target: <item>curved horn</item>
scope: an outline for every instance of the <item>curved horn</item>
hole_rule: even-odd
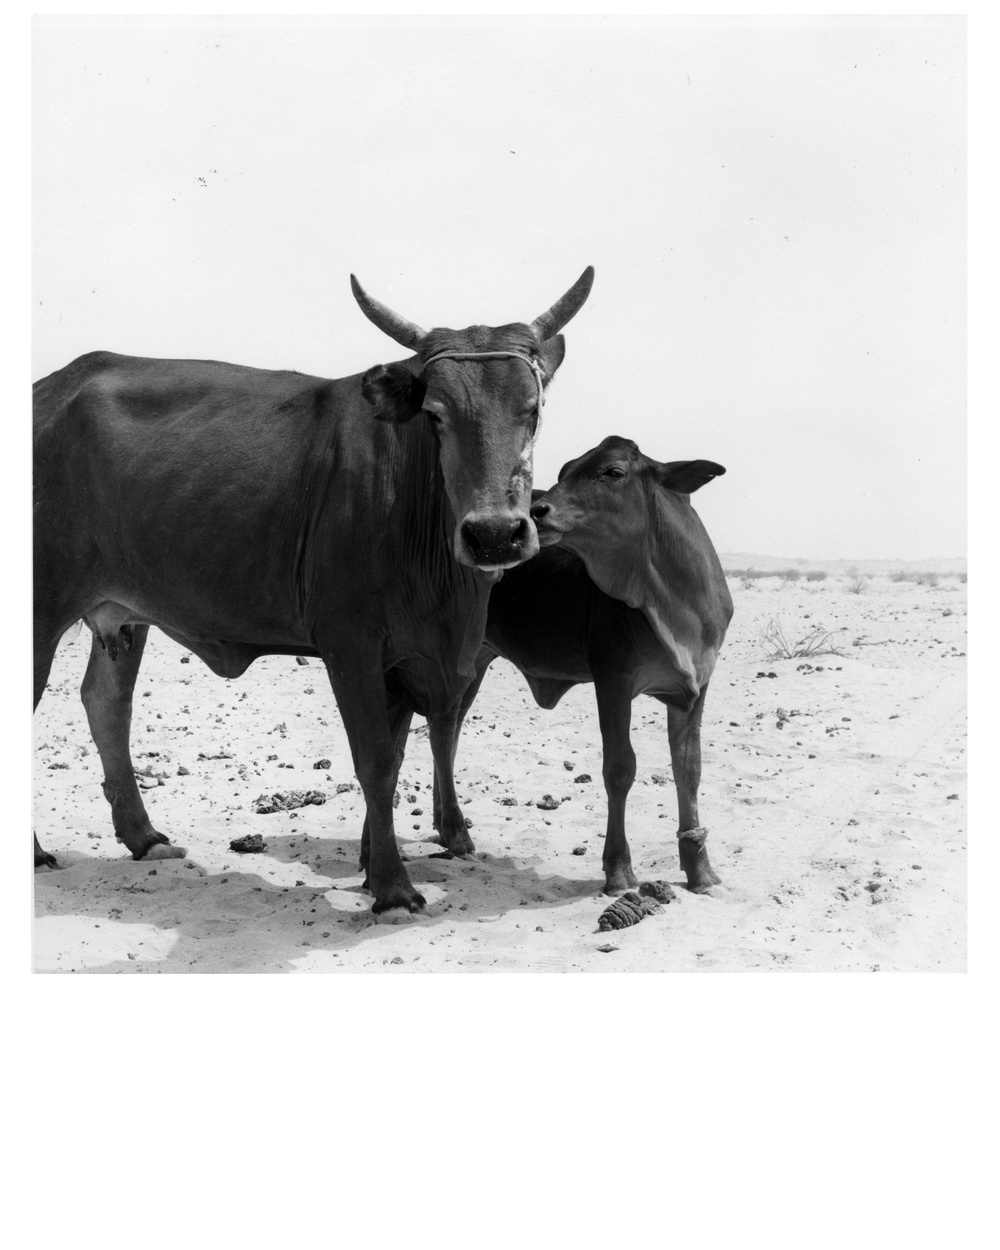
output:
[[[589,295],[594,278],[594,267],[588,266],[574,285],[547,311],[533,321],[530,326],[540,341],[545,341],[558,332],[580,309]]]
[[[400,345],[416,351],[427,332],[414,323],[403,318],[386,306],[368,295],[352,273],[350,281],[353,294],[361,309],[370,321]]]

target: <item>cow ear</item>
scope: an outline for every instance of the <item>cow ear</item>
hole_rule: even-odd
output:
[[[538,354],[542,369],[544,381],[549,383],[562,362],[565,354],[565,340],[563,335],[557,334],[540,344]]]
[[[716,477],[725,474],[725,468],[717,463],[705,460],[672,462],[660,465],[657,474],[657,478],[661,486],[680,493],[692,493]]]
[[[361,386],[363,398],[373,407],[375,419],[392,422],[406,422],[420,412],[426,391],[426,385],[422,378],[416,377],[405,364],[398,363],[385,366],[380,364],[368,370],[363,376]]]

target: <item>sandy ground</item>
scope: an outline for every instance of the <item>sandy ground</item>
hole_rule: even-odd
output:
[[[496,661],[464,732],[458,763],[459,794],[472,821],[477,859],[439,859],[430,820],[432,770],[425,723],[416,717],[400,779],[396,833],[411,876],[429,901],[424,917],[374,919],[356,867],[363,809],[345,738],[322,665],[279,656],[257,662],[239,681],[223,681],[153,630],[136,690],[132,740],[135,768],[152,772],[145,797],[154,825],[188,850],[188,859],[135,864],[115,840],[78,691],[89,648],[89,630],[62,645],[35,722],[34,809],[39,840],[65,867],[35,872],[34,963],[38,971],[114,972],[815,971],[965,971],[966,963],[965,671],[966,587],[951,576],[935,587],[871,578],[860,595],[833,576],[823,582],[731,581],[737,611],[706,704],[701,812],[712,862],[725,884],[709,896],[688,895],[678,866],[665,708],[645,697],[633,704],[633,740],[639,767],[628,810],[628,835],[639,880],[667,879],[677,900],[630,929],[599,933],[605,805],[593,688],[577,686],[552,713],[538,709],[516,669]],[[792,643],[817,625],[833,631],[844,655],[775,660],[760,635],[775,616]],[[250,806],[260,794],[306,788],[325,791],[328,802],[289,813],[257,815]],[[262,833],[268,849],[262,854],[236,855],[228,843],[247,833]],[[556,811],[535,806],[548,793],[561,801]]]

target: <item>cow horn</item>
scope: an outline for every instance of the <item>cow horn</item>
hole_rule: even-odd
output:
[[[540,341],[545,341],[558,332],[580,309],[589,295],[594,278],[594,267],[588,266],[574,285],[549,309],[531,323],[531,327]]]
[[[406,348],[417,350],[426,333],[421,327],[403,318],[385,305],[369,296],[352,273],[350,279],[352,291],[361,309],[371,322],[395,341]]]

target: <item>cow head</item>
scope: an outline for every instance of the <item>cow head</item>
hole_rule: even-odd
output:
[[[582,557],[592,578],[608,593],[638,607],[645,597],[643,567],[652,545],[660,548],[670,541],[665,532],[673,525],[686,525],[685,511],[691,515],[687,496],[726,471],[720,464],[705,460],[660,463],[643,455],[633,441],[611,435],[596,448],[562,466],[556,485],[539,496],[529,509],[543,546],[561,543]]]
[[[437,436],[444,484],[456,521],[452,547],[457,561],[467,566],[493,572],[516,565],[538,553],[538,537],[530,516],[534,441],[540,419],[544,390],[564,357],[565,343],[558,331],[577,313],[589,294],[595,272],[589,266],[576,283],[547,311],[530,323],[424,331],[368,296],[352,274],[352,290],[364,314],[395,341],[417,353],[412,360],[371,369],[362,378],[362,392],[378,419],[399,422],[417,417],[430,422]]]

